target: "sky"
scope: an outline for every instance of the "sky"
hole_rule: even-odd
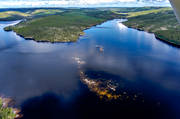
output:
[[[0,8],[15,8],[24,7],[22,8],[29,7],[135,7],[152,6],[170,6],[170,4],[168,0],[0,0]]]

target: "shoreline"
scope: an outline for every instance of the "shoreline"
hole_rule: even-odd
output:
[[[6,30],[4,29],[4,31],[6,31],[6,32],[14,32],[17,36],[20,36],[22,38],[26,40],[32,40],[36,42],[39,42],[39,43],[52,43],[53,44],[53,43],[74,43],[74,42],[77,42],[80,36],[83,36],[85,33],[83,32],[83,34],[79,34],[78,39],[76,41],[68,41],[66,42],[66,41],[54,41],[52,42],[52,41],[46,41],[46,40],[35,40],[34,38],[31,38],[31,37],[26,37],[22,35],[17,33],[18,33],[12,30]],[[83,30],[84,31],[84,30]]]
[[[166,40],[160,37],[153,32],[151,32],[138,28],[128,26],[125,24],[123,24],[129,28],[135,29],[136,30],[145,32],[154,34],[155,38],[160,41],[174,47],[179,48],[180,48],[180,45],[177,44],[173,42],[169,41]]]
[[[74,43],[78,41],[80,37],[85,35],[85,32],[84,31],[96,26],[104,23],[110,20],[105,20],[100,23],[95,24],[87,27],[83,29],[79,35],[78,34],[78,39],[75,40],[77,41],[52,41],[54,42],[50,41],[42,40],[37,40],[32,37],[26,37],[20,34],[19,34],[13,30],[11,29],[12,30],[7,30],[4,28],[8,27],[10,26],[8,26],[4,27],[3,30],[7,32],[14,32],[14,33],[22,38],[24,38],[26,40],[32,40],[36,42],[43,43],[53,43],[51,44],[56,43]],[[13,25],[13,26],[18,24],[21,22],[18,23]]]
[[[158,36],[154,34],[156,39],[157,39],[171,46],[178,48],[180,48],[180,45],[177,44],[163,39],[164,38],[161,38]]]
[[[16,35],[20,36],[20,37],[25,39],[26,40],[32,40],[36,42],[43,43],[53,43],[51,44],[56,43],[74,43],[78,41],[80,37],[85,35],[85,32],[84,31],[96,26],[104,23],[108,21],[111,21],[109,20],[105,20],[100,23],[95,24],[87,27],[83,29],[81,33],[78,35],[78,39],[75,41],[52,41],[54,42],[50,41],[42,40],[37,40],[31,37],[26,37],[20,34],[19,34],[13,30],[5,30],[6,27],[10,27],[8,26],[7,26],[3,28],[4,30],[4,31],[8,32],[12,32],[16,33]],[[180,48],[180,45],[177,44],[173,42],[165,40],[164,38],[160,37],[153,32],[151,32],[144,30],[140,28],[138,28],[132,27],[127,25],[122,22],[120,23],[124,24],[126,27],[130,28],[140,31],[141,31],[154,34],[154,35],[156,39],[165,43],[174,47]],[[20,22],[18,23],[13,25],[13,26],[19,24]]]

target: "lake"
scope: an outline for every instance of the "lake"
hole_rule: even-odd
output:
[[[85,35],[80,37],[76,43],[52,43],[36,42],[32,40],[26,40],[12,32],[6,32],[2,29],[9,25],[15,24],[19,21],[5,22],[0,22],[0,95],[12,98],[15,102],[15,106],[22,109],[23,119],[56,119],[71,118],[75,119],[110,118],[114,118],[118,116],[118,118],[135,119],[180,119],[180,49],[169,45],[156,39],[154,35],[146,32],[128,28],[122,24],[122,20],[114,19],[116,20],[111,20],[86,30],[85,31]],[[82,76],[79,72],[83,73]]]

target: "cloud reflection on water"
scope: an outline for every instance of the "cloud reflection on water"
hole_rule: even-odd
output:
[[[82,93],[79,86],[79,77],[77,65],[71,57],[81,57],[87,63],[83,68],[86,70],[90,69],[94,71],[103,71],[110,74],[120,76],[125,80],[133,83],[135,88],[150,89],[152,90],[146,94],[153,98],[166,94],[166,90],[170,91],[177,91],[179,96],[180,88],[180,80],[179,82],[180,71],[178,67],[180,66],[179,57],[180,59],[179,49],[172,47],[167,47],[167,45],[155,39],[154,35],[127,28],[116,20],[112,21],[109,21],[98,26],[109,27],[111,28],[92,28],[85,31],[86,35],[80,39],[77,43],[66,44],[68,43],[59,44],[43,43],[38,43],[34,41],[30,41],[22,40],[16,45],[0,53],[0,85],[0,92],[16,99],[19,104],[33,97],[40,96],[48,92],[52,92],[58,95],[60,94],[73,100],[76,96],[74,94]],[[0,34],[8,36],[1,41],[9,39],[12,40],[19,40],[7,35],[13,33],[0,32]],[[97,50],[96,45],[101,45],[104,49],[105,52],[101,53]],[[157,95],[153,94],[156,92],[157,90]]]

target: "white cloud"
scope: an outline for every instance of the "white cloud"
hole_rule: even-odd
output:
[[[150,5],[148,6],[157,5],[169,5],[169,1],[167,0],[8,0],[4,1],[0,0],[0,7],[85,7],[102,6],[117,6],[115,7],[121,6],[119,7],[128,6],[145,6]]]

